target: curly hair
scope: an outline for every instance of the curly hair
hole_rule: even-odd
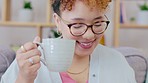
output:
[[[53,9],[53,11],[59,15],[60,15],[60,11],[68,10],[71,11],[74,4],[75,4],[76,0],[51,0],[51,4]],[[111,0],[80,0],[83,2],[88,6],[91,8],[95,8],[94,7],[98,8],[98,10],[102,11],[106,9],[108,6],[109,2],[113,1]]]

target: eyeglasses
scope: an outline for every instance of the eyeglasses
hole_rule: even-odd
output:
[[[78,23],[66,24],[67,23],[65,22],[70,23],[60,17],[62,21],[69,27],[70,33],[74,36],[81,36],[85,34],[87,32],[88,28],[92,28],[91,29],[94,34],[99,34],[97,35],[104,33],[108,26],[110,22],[111,21],[99,21],[95,22],[91,25],[88,25],[84,23]]]

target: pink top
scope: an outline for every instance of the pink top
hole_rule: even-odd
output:
[[[66,72],[61,72],[60,74],[62,81],[62,83],[76,83],[76,81],[71,78]],[[88,82],[89,81],[85,82],[88,83]]]

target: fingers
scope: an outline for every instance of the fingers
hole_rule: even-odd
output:
[[[27,42],[29,43],[24,44],[24,46],[23,46],[26,51],[32,50],[33,49],[37,49],[37,45],[32,42]]]
[[[23,45],[21,47],[22,52],[26,52],[27,51]]]
[[[39,50],[38,49],[34,49],[32,50],[31,50],[25,53],[23,53],[20,55],[18,56],[20,56],[24,59],[28,59],[34,56],[38,56],[36,55],[41,56],[41,54]]]
[[[16,56],[17,60],[19,63],[17,63],[21,66],[20,67],[26,68],[31,66],[35,64],[40,62],[40,58],[41,54],[39,50],[38,49],[34,49],[29,51],[28,52],[19,54]],[[32,61],[29,61],[31,57]]]
[[[21,46],[20,50],[19,48],[18,50],[16,54],[17,54],[16,59],[20,70],[19,71],[20,75],[19,73],[20,77],[24,77],[26,79],[35,79],[37,75],[37,71],[40,67],[40,58],[41,54],[39,50],[38,51],[37,46],[34,42],[40,42],[40,38],[39,37],[35,37],[35,40],[34,38],[33,42],[29,42]]]
[[[37,47],[37,46],[34,42],[40,42],[40,36],[39,38],[38,36],[34,38],[33,42],[30,42],[27,43],[21,46],[21,48],[16,52],[19,53],[24,53],[32,49],[38,48]]]
[[[30,72],[30,74],[37,73],[37,70],[40,68],[41,64],[40,64],[40,57],[39,56],[35,56],[31,58],[33,60],[33,64],[30,62],[28,58],[25,63],[21,65],[21,68],[22,70],[25,69],[25,71],[27,71]],[[29,74],[29,73],[28,74]]]
[[[32,57],[26,60],[26,66],[32,66],[36,64],[40,63],[40,57],[39,56],[35,56],[33,57]]]
[[[41,65],[42,64],[38,63],[33,65],[30,67],[30,71],[31,69],[33,73],[37,72]]]
[[[40,63],[40,56],[34,56],[33,58],[32,56],[33,64]]]
[[[41,42],[39,41],[41,40],[39,36],[38,36],[34,38],[33,43],[37,42]]]
[[[23,52],[22,48],[25,48],[21,46],[21,48],[18,49],[16,53],[16,54],[23,53]]]
[[[29,42],[27,43],[22,46],[21,47],[17,52],[17,54],[22,53],[24,53],[28,51],[33,49],[37,49],[37,45],[32,42]]]
[[[40,57],[41,53],[40,52],[37,48],[37,45],[32,42],[29,42],[27,43],[22,46],[21,47],[17,52],[17,56],[16,57],[19,63],[20,62],[24,62],[22,64],[26,62],[25,61],[29,59],[30,58],[35,57],[33,56],[37,57],[36,56]],[[39,37],[35,37],[34,42],[36,41],[40,41],[40,38]],[[35,60],[36,60],[36,59],[35,58]]]

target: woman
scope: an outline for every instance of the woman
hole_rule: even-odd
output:
[[[109,23],[105,15],[108,5],[111,1],[112,0],[53,0],[52,2],[52,6],[55,13],[53,14],[55,22],[59,32],[61,33],[63,38],[73,39],[76,40],[75,53],[71,67],[66,71],[68,72],[50,72],[40,61],[40,56],[41,56],[40,52],[37,48],[37,45],[31,42],[24,44],[23,47],[18,50],[17,53],[16,59],[12,64],[4,75],[3,75],[1,83],[136,83],[133,70],[131,68],[128,64],[123,56],[119,53],[112,49],[105,47],[101,45],[97,45],[103,35],[104,31],[106,30]],[[40,41],[40,38],[36,37],[34,41],[34,42],[39,41]],[[9,78],[8,80],[6,79]]]

